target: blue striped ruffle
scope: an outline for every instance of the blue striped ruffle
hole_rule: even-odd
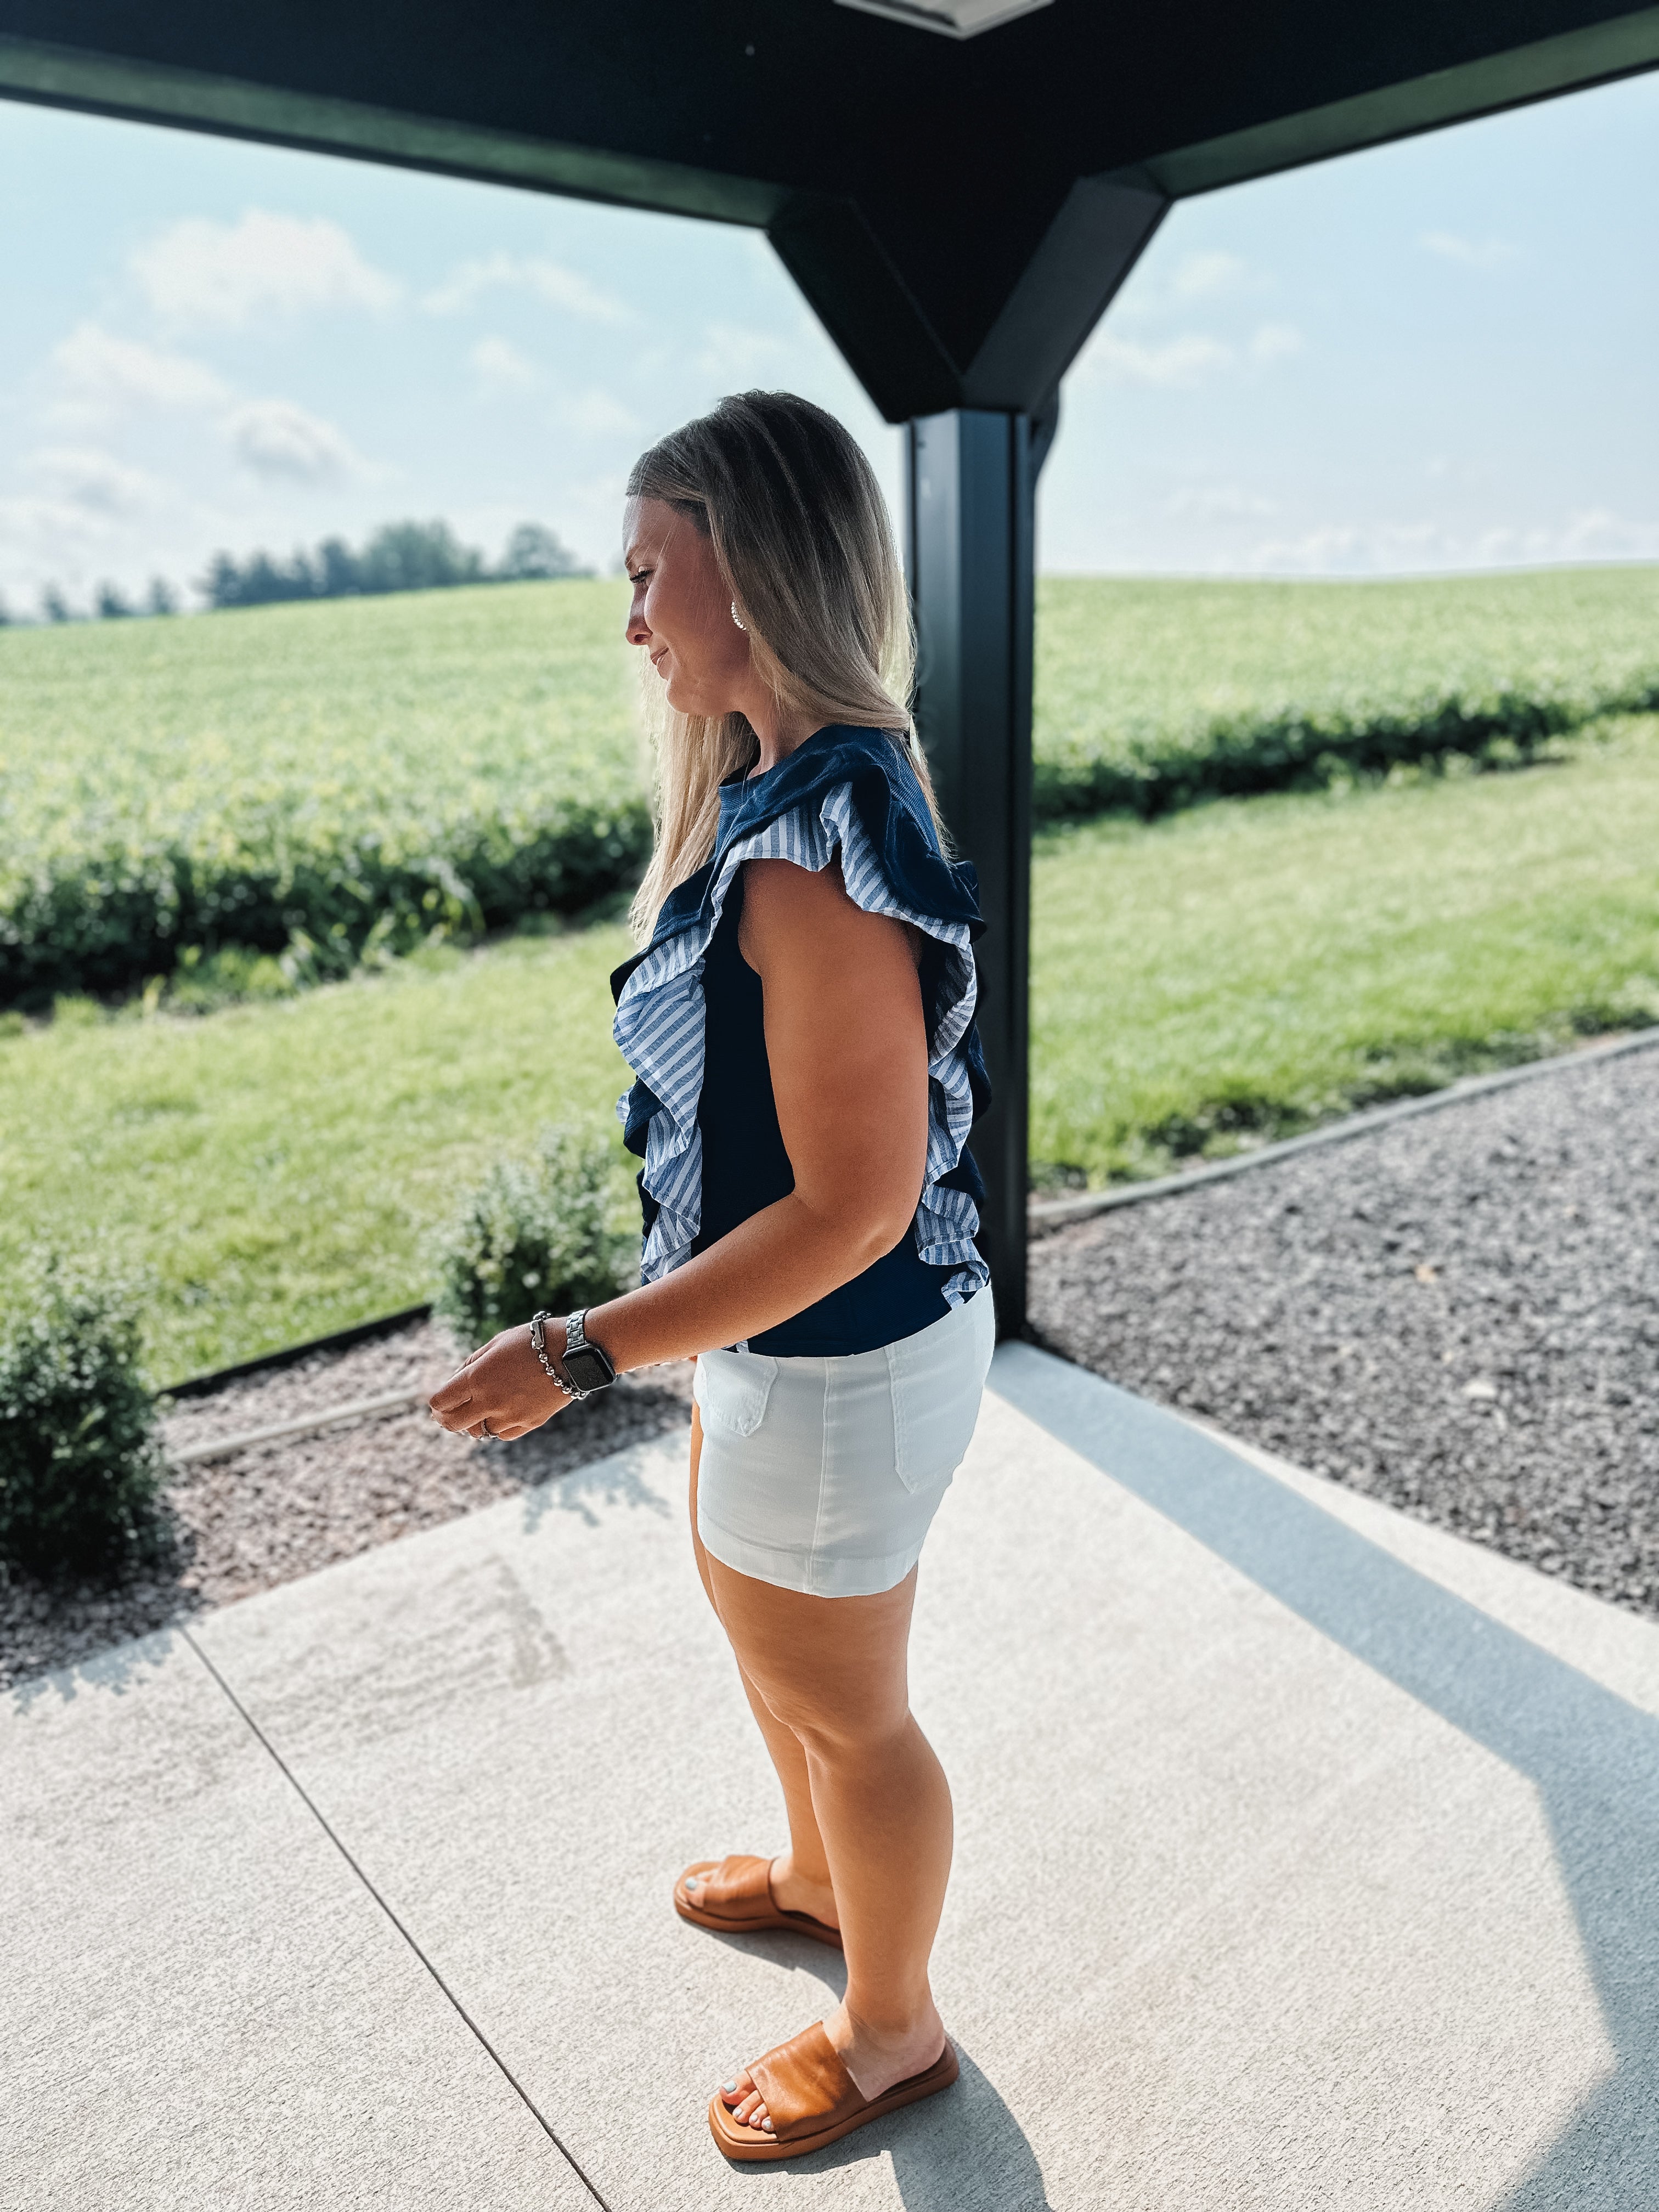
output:
[[[630,1101],[642,1085],[656,1105],[647,1126],[642,1185],[657,1206],[642,1257],[641,1281],[657,1281],[688,1259],[701,1224],[702,1145],[697,1117],[704,1062],[703,961],[738,868],[750,859],[782,859],[817,872],[839,854],[846,890],[860,908],[910,923],[945,948],[930,1042],[930,1127],[924,1182],[913,1231],[923,1261],[954,1270],[941,1286],[948,1304],[958,1306],[988,1282],[989,1273],[974,1243],[979,1212],[971,1192],[945,1183],[961,1163],[975,1112],[966,1046],[975,1011],[976,980],[968,922],[945,919],[906,902],[894,887],[854,805],[851,783],[828,784],[724,848],[694,924],[653,943],[621,988],[612,1034],[640,1083],[617,1103],[618,1117],[628,1123]]]

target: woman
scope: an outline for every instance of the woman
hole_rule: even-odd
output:
[[[795,2157],[952,2082],[958,2065],[930,1992],[927,1967],[951,1863],[951,1805],[943,1771],[908,1711],[905,1656],[922,1540],[972,1432],[995,1335],[987,1271],[975,1245],[980,1185],[964,1140],[988,1095],[974,1024],[974,878],[943,857],[926,769],[907,714],[912,652],[904,587],[878,486],[860,448],[831,416],[790,395],[745,393],[663,441],[632,471],[625,516],[629,641],[644,650],[659,682],[659,840],[634,917],[648,947],[617,973],[617,1039],[639,1079],[621,1104],[647,1216],[641,1287],[562,1323],[548,1316],[495,1337],[431,1401],[443,1424],[476,1437],[518,1437],[614,1373],[696,1354],[690,1493],[696,1559],[783,1790],[790,1842],[780,1855],[695,1863],[673,1893],[683,1918],[726,1933],[788,1927],[845,1949],[846,1999],[829,2017],[732,2074],[709,2100],[714,2140],[733,2160]]]

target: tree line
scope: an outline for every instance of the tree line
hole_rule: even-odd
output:
[[[550,529],[538,523],[522,523],[512,532],[500,561],[492,566],[477,549],[462,544],[447,521],[402,522],[384,525],[356,551],[337,537],[323,541],[312,554],[297,550],[285,564],[258,550],[240,564],[226,552],[216,555],[198,588],[213,608],[246,607],[279,601],[386,593],[490,582],[562,579],[592,574]]]
[[[286,562],[258,550],[240,562],[227,551],[216,552],[194,587],[212,610],[247,607],[278,602],[430,589],[472,584],[585,577],[592,574],[550,527],[533,522],[520,523],[511,533],[499,561],[491,564],[479,550],[463,544],[447,521],[400,521],[382,526],[357,550],[338,538],[327,538],[311,551],[298,549]],[[92,610],[97,619],[172,615],[180,608],[179,594],[171,584],[158,575],[139,599],[130,599],[112,582],[97,586]],[[39,620],[51,624],[81,619],[59,586],[50,583],[41,594]],[[0,599],[0,627],[15,619]]]

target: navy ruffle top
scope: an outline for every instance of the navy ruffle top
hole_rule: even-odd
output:
[[[647,1233],[641,1279],[655,1280],[794,1186],[777,1126],[760,1021],[760,983],[736,948],[743,862],[752,858],[781,858],[817,871],[839,855],[846,889],[860,907],[912,923],[925,937],[921,976],[929,1056],[929,1138],[923,1188],[908,1237],[871,1268],[788,1322],[750,1340],[749,1348],[780,1356],[864,1352],[923,1328],[982,1288],[988,1274],[975,1242],[983,1187],[966,1144],[970,1126],[988,1103],[989,1090],[973,1016],[977,991],[970,945],[982,932],[973,869],[943,857],[921,787],[899,741],[879,731],[834,725],[816,733],[770,771],[723,785],[715,850],[709,860],[663,902],[649,946],[613,975],[617,1040],[637,1079],[617,1104],[627,1146],[645,1161],[640,1181]]]

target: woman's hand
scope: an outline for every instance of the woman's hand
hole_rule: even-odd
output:
[[[470,1357],[456,1374],[434,1392],[428,1403],[434,1418],[445,1429],[480,1439],[487,1435],[503,1440],[514,1439],[539,1426],[573,1401],[556,1386],[541,1366],[532,1344],[528,1324],[502,1331]],[[550,1356],[558,1356],[550,1332]]]

